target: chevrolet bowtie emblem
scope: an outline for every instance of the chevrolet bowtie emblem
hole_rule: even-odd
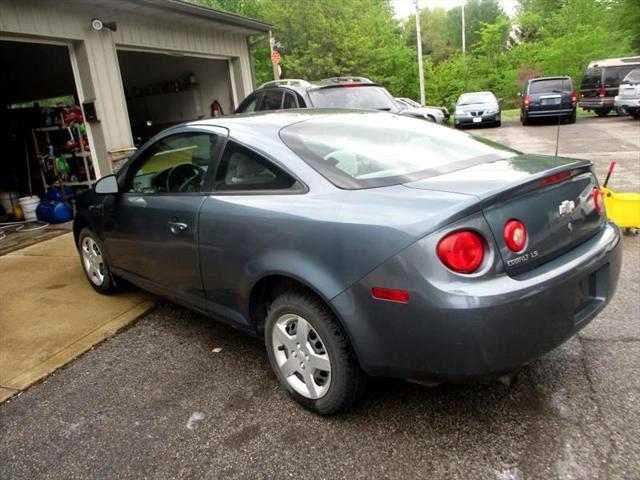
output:
[[[575,207],[575,205],[574,201],[566,200],[560,204],[559,208],[559,212],[560,216],[567,215],[574,211]]]

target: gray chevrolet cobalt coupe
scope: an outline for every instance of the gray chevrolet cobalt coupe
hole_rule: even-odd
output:
[[[358,399],[368,375],[435,381],[460,381],[504,375],[550,351],[579,331],[605,307],[615,291],[621,264],[620,231],[608,221],[591,163],[581,160],[521,154],[485,140],[441,126],[384,112],[304,109],[203,120],[170,128],[148,141],[116,175],[104,177],[78,199],[74,231],[84,271],[91,285],[102,294],[116,292],[123,279],[263,339],[269,360],[280,383],[298,403],[322,414],[331,414]]]

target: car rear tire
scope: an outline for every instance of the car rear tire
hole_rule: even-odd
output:
[[[330,415],[356,402],[364,392],[366,381],[366,376],[358,364],[348,339],[330,309],[319,299],[313,295],[304,291],[291,291],[279,296],[269,307],[265,324],[265,344],[270,363],[279,381],[293,399],[306,408],[322,415]]]
[[[572,124],[576,123],[577,115],[575,111],[568,119],[568,123]]]
[[[523,126],[531,125],[530,124],[530,120],[525,112],[524,114],[521,114],[521,122]]]
[[[83,270],[91,286],[97,291],[102,294],[110,294],[115,293],[118,289],[114,276],[111,272],[106,259],[103,254],[104,250],[100,241],[93,231],[88,228],[81,229],[78,241],[78,245],[81,263]]]
[[[498,120],[495,124],[496,127],[500,127],[501,125],[501,120]]]
[[[629,112],[632,117],[636,119],[640,119],[640,109],[635,109],[637,110],[629,111]]]
[[[601,117],[604,117],[608,115],[610,111],[610,109],[595,109],[596,116],[597,115]]]

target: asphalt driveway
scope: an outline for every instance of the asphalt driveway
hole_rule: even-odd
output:
[[[164,303],[133,326],[89,352],[59,372],[0,407],[0,478],[385,478],[486,479],[640,479],[640,237],[624,237],[625,260],[617,297],[595,321],[568,343],[521,370],[517,383],[509,387],[496,383],[426,387],[398,381],[374,380],[362,404],[339,416],[325,419],[307,412],[288,400],[278,387],[260,342],[184,309]],[[598,160],[599,170],[614,152],[623,167],[617,180],[638,190],[640,162],[640,123],[614,117],[602,119],[580,119],[562,149]],[[522,128],[516,123],[481,132],[527,151],[534,151],[536,135],[544,147],[555,134],[553,125]],[[610,141],[598,143],[596,130],[609,129]],[[637,133],[636,141],[616,140],[626,130]]]

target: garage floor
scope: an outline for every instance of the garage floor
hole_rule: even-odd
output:
[[[71,233],[66,233],[57,237],[0,257],[0,279],[2,306],[0,310],[0,401],[13,395],[54,371],[126,325],[153,307],[155,298],[136,289],[113,297],[103,296],[95,292],[87,282],[83,274]]]

